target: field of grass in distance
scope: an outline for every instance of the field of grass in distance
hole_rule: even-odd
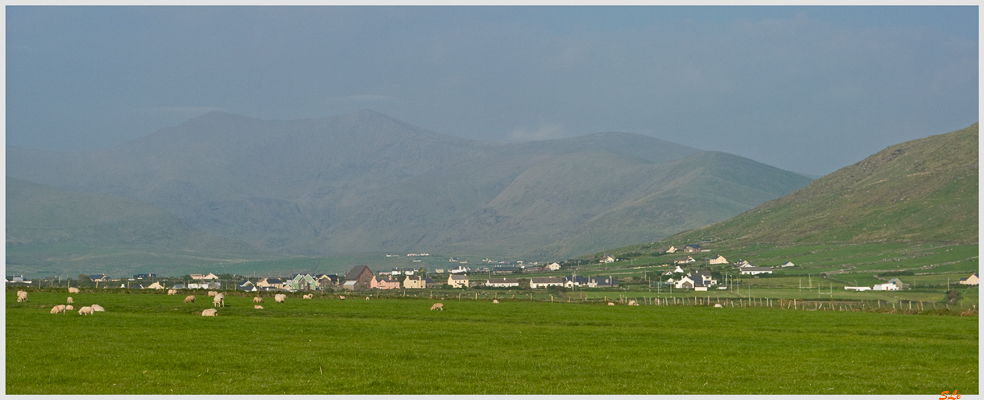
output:
[[[217,318],[203,318],[193,313],[212,306],[203,295],[197,304],[182,304],[183,295],[85,292],[75,295],[75,305],[102,304],[108,311],[91,316],[48,314],[51,305],[64,303],[67,292],[32,292],[28,303],[16,303],[13,289],[6,292],[6,394],[689,394],[937,394],[943,390],[978,393],[978,317],[810,311],[760,308],[621,306],[513,301],[503,298],[502,303],[445,299],[445,311],[429,311],[433,299],[365,299],[354,293],[345,301],[319,294],[313,301],[292,297],[280,305],[267,298],[263,310],[254,310],[250,295],[231,293]]]

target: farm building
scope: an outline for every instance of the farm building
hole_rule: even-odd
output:
[[[519,279],[515,278],[491,278],[486,281],[486,286],[493,287],[519,287]]]
[[[701,246],[696,244],[688,244],[690,245],[685,245],[683,251],[686,253],[695,253],[700,252],[701,248]]]
[[[899,278],[893,278],[888,281],[888,282],[893,284],[897,286],[899,290],[903,290],[907,288],[907,285],[902,282]]]
[[[741,275],[746,275],[771,274],[773,272],[771,267],[757,267],[747,264],[748,265],[739,268]]]
[[[978,274],[975,273],[966,279],[960,281],[960,284],[967,285],[979,285],[979,278]]]
[[[562,266],[558,263],[554,262],[547,265],[546,266],[547,269],[551,271],[556,271],[560,269],[561,267]]]
[[[781,265],[781,267],[791,267],[795,266],[795,264],[791,262],[786,262]]]
[[[685,264],[689,264],[695,262],[695,261],[696,260],[689,256],[684,256],[686,257],[681,257],[674,260],[674,263],[680,265]]]
[[[888,291],[899,290],[898,286],[892,283],[885,283],[883,284],[877,284],[873,286],[873,290],[878,291]]]
[[[448,278],[447,284],[454,288],[459,288],[463,287],[467,288],[469,285],[469,281],[467,275],[463,275],[451,274]]]
[[[845,286],[845,290],[864,291],[869,291],[872,289],[869,287],[853,287]]]
[[[616,260],[612,257],[608,255],[605,255],[600,261],[600,263],[611,263],[615,261]]]
[[[564,279],[561,277],[536,277],[532,278],[531,277],[530,286],[531,289],[543,288],[547,288],[553,286],[564,286]]]
[[[159,283],[161,282],[156,282],[146,287],[146,289],[164,289],[164,287]]]
[[[727,259],[723,256],[719,255],[715,258],[713,258],[709,260],[709,264],[712,265],[724,264],[728,264],[728,263]]]
[[[355,267],[346,274],[344,278],[344,282],[342,286],[343,289],[355,291],[364,290],[370,288],[372,280],[375,276],[366,264]]]

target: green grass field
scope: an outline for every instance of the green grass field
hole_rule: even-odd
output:
[[[354,293],[343,301],[318,294],[313,301],[292,297],[281,305],[267,298],[263,310],[254,310],[250,297],[231,294],[215,319],[193,315],[212,305],[203,295],[197,304],[183,304],[183,295],[89,291],[74,295],[76,307],[98,302],[108,311],[91,316],[48,314],[52,304],[64,304],[67,292],[31,291],[29,302],[17,303],[14,289],[6,292],[6,394],[671,394],[921,394],[938,396],[944,389],[974,395],[979,390],[978,317],[791,310],[778,308],[715,308],[703,306],[607,306],[596,303],[535,302],[504,299],[498,305],[486,300],[370,299]],[[428,310],[436,300],[445,303],[445,311]]]

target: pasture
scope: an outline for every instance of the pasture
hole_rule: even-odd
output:
[[[794,310],[778,308],[716,308],[705,306],[607,306],[600,303],[535,302],[505,299],[496,305],[487,300],[445,299],[371,299],[352,293],[344,300],[318,294],[312,301],[293,294],[280,305],[266,292],[262,310],[253,309],[252,294],[229,293],[216,318],[194,315],[213,304],[201,291],[197,303],[183,304],[184,292],[172,297],[160,293],[87,291],[74,295],[76,307],[97,302],[108,310],[94,315],[48,314],[54,304],[64,304],[68,292],[32,291],[28,302],[17,304],[15,291],[6,291],[6,394],[765,394],[921,394],[938,396],[943,389],[973,395],[979,387],[978,317]],[[428,310],[438,300],[446,306],[444,311]]]

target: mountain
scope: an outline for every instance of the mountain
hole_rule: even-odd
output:
[[[911,141],[889,147],[859,162],[816,180],[805,187],[788,195],[765,203],[726,221],[675,235],[667,240],[676,243],[694,243],[709,239],[724,244],[739,245],[757,243],[800,244],[814,243],[933,242],[978,243],[979,192],[978,128],[976,124],[962,130]]]
[[[223,113],[211,113],[112,148],[93,152],[57,153],[7,147],[7,176],[70,191],[116,196],[143,202],[171,213],[195,229],[273,251],[309,255],[361,252],[447,252],[488,253],[494,256],[569,256],[633,241],[648,241],[725,218],[807,185],[809,178],[725,153],[708,152],[636,134],[609,132],[567,139],[505,144],[465,140],[426,130],[369,110],[335,117],[288,121],[267,121]]]
[[[84,267],[108,268],[118,275],[121,271],[112,266],[122,263],[132,266],[149,263],[164,264],[178,262],[231,262],[247,257],[251,259],[277,258],[247,244],[209,235],[194,229],[175,216],[163,210],[138,201],[111,196],[66,191],[8,177],[6,183],[6,208],[7,274],[37,272],[34,268],[42,265],[53,275],[71,276],[84,271]]]

